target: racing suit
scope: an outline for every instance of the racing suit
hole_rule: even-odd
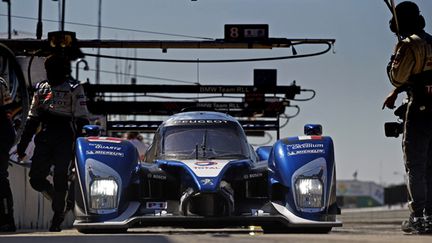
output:
[[[84,125],[88,123],[88,112],[86,104],[86,100],[83,87],[76,81],[68,78],[66,81],[59,84],[52,84],[48,81],[43,81],[37,84],[35,93],[33,98],[26,125],[20,142],[17,147],[17,152],[20,158],[25,157],[25,150],[39,126],[42,128],[35,136],[35,148],[29,175],[31,186],[36,190],[45,194],[52,198],[52,208],[54,212],[60,214],[65,212],[66,200],[68,184],[68,175],[70,162],[73,158],[73,148],[75,140]],[[54,165],[53,186],[47,179],[53,164]]]
[[[389,65],[388,74],[393,85],[399,88],[404,87],[408,94],[408,104],[404,122],[404,129],[402,145],[404,156],[406,170],[408,178],[408,188],[410,199],[410,208],[412,217],[423,217],[424,214],[428,216],[432,216],[432,36],[423,31],[405,38],[397,44],[394,55]]]
[[[15,138],[15,132],[10,119],[8,118],[6,109],[8,105],[12,102],[8,87],[6,81],[0,77],[0,231],[15,231],[15,227],[13,215],[13,199],[8,177],[9,151],[13,145]]]

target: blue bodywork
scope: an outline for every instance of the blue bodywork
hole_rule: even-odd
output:
[[[306,136],[302,137],[293,137],[280,140],[275,143],[268,159],[269,171],[269,187],[274,188],[276,184],[288,189],[282,202],[283,205],[300,217],[312,220],[320,220],[324,217],[327,217],[330,210],[337,210],[335,191],[334,192],[335,182],[335,166],[334,159],[333,142],[330,137],[312,136]],[[297,206],[295,182],[299,177],[311,177],[319,179],[324,185],[323,207],[318,209],[301,209]]]
[[[128,141],[114,138],[94,137],[82,137],[77,139],[76,144],[76,166],[81,195],[87,195],[80,198],[81,200],[78,205],[82,205],[82,208],[88,215],[95,214],[101,215],[100,220],[111,219],[117,217],[120,213],[118,209],[112,210],[92,210],[89,206],[89,188],[93,181],[98,178],[112,178],[118,183],[120,191],[126,192],[133,181],[138,164],[138,153],[136,148]],[[117,201],[119,205],[126,201],[125,194],[121,194]]]
[[[138,161],[138,154],[135,148],[130,142],[116,138],[98,137],[78,138],[76,149],[76,163],[78,179],[76,188],[75,227],[82,232],[111,229],[122,230],[132,227],[159,225],[204,227],[261,225],[265,231],[301,229],[315,230],[327,232],[334,226],[341,226],[341,222],[336,220],[337,209],[335,191],[335,168],[332,138],[317,135],[286,138],[279,140],[272,146],[263,146],[254,150],[247,140],[245,133],[236,119],[228,115],[215,112],[185,112],[173,116],[160,125],[154,136],[153,142],[147,151],[144,161]],[[309,131],[319,131],[313,124]]]

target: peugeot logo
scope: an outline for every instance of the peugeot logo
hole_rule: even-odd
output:
[[[213,180],[214,179],[205,178],[207,179],[204,179],[200,180],[201,184],[204,185],[214,185]]]
[[[210,166],[217,165],[217,162],[207,161],[202,161],[198,162],[195,162],[195,165],[200,166]]]

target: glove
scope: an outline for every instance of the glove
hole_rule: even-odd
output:
[[[25,152],[29,144],[37,130],[40,124],[39,120],[35,119],[37,118],[30,117],[27,120],[24,130],[21,137],[20,141],[17,146],[17,150],[18,158],[21,160],[25,158],[26,154]]]
[[[395,104],[394,106],[396,100],[398,96],[398,93],[395,88],[386,98],[383,104],[382,109],[384,109],[386,107],[390,109],[394,109],[395,108]]]

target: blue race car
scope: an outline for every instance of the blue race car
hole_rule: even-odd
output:
[[[256,152],[248,142],[244,131],[239,122],[231,116],[216,112],[184,112],[172,116],[160,125],[148,150],[144,161],[138,161],[138,154],[135,148],[130,142],[116,138],[94,136],[78,138],[76,149],[76,165],[77,177],[75,189],[75,219],[74,226],[79,232],[87,233],[104,232],[123,232],[132,227],[161,226],[213,228],[217,227],[252,226],[261,226],[265,232],[318,232],[327,233],[333,228],[343,224],[335,218],[340,211],[336,204],[335,169],[333,143],[330,137],[320,136],[320,126],[305,127],[314,135],[287,138],[279,140],[272,146],[259,147]]]

